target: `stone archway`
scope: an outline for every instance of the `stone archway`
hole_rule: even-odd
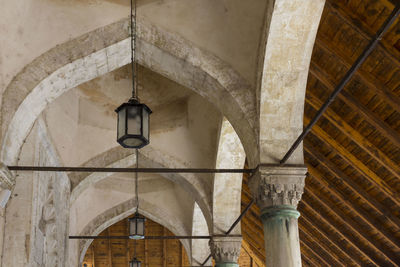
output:
[[[207,224],[208,232],[212,232],[212,217],[210,203],[212,197],[205,190],[202,184],[199,183],[199,178],[192,174],[186,174],[164,173],[162,176],[178,185],[190,194],[199,206]],[[175,167],[173,162],[169,162],[162,154],[153,149],[150,145],[139,153],[141,167],[150,168],[156,168]],[[71,206],[79,196],[81,194],[92,185],[112,175],[112,173],[93,173],[85,177],[82,177],[78,179],[74,179],[70,202]],[[132,167],[136,161],[135,155],[127,153],[124,148],[118,147],[119,148],[112,149],[104,153],[108,158],[117,160],[109,164],[109,167]],[[90,161],[92,166],[96,165],[96,159]],[[104,157],[101,154],[99,158]],[[104,163],[102,159],[100,163]],[[153,160],[151,159],[157,159],[158,161]]]
[[[259,137],[260,153],[260,163],[273,164],[278,163],[302,131],[303,127],[303,116],[306,86],[310,61],[314,43],[323,9],[325,0],[294,1],[288,0],[270,1],[266,19],[267,23],[265,33],[263,63],[260,67],[259,99],[260,111],[259,121],[260,129]],[[294,164],[304,164],[302,144],[295,152],[287,163]]]
[[[120,204],[105,211],[92,220],[86,226],[82,228],[78,235],[90,235],[95,236],[101,233],[105,229],[115,223],[132,215],[135,211],[136,202],[135,199],[131,199]],[[167,228],[176,235],[189,235],[182,223],[167,212],[149,203],[142,199],[139,200],[141,204],[139,211],[142,214],[146,217],[162,225]],[[78,242],[76,241],[70,242],[70,247],[77,249],[70,249],[69,260],[70,266],[76,266],[74,259],[79,259],[79,264],[82,262],[88,248],[93,240],[81,240]],[[190,242],[187,240],[183,240],[182,243],[188,255],[190,255]],[[70,234],[76,234],[75,232]],[[78,254],[74,254],[75,251]]]
[[[242,181],[243,173],[233,174],[216,173],[214,177],[213,190],[213,234],[225,234],[229,228],[240,214],[241,204],[241,195]],[[224,119],[221,127],[216,164],[217,168],[226,168],[239,169],[244,167],[246,157],[241,143],[235,131],[228,120]],[[241,234],[240,223],[232,232],[236,234]]]
[[[38,115],[56,98],[68,90],[82,83],[97,77],[129,63],[130,59],[129,55],[128,20],[122,20],[59,46],[42,55],[26,67],[16,76],[7,88],[2,99],[2,145],[1,160],[7,164],[14,164],[18,157],[21,147]],[[236,71],[213,55],[194,46],[182,38],[145,23],[139,25],[138,56],[138,62],[155,72],[159,73],[166,77],[195,91],[220,108],[221,112],[228,118],[236,130],[244,145],[251,164],[255,164],[257,160],[257,132],[255,128],[256,109],[255,98],[251,92],[250,86]]]

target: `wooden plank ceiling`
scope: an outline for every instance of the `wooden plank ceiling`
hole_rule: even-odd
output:
[[[186,252],[184,248],[179,240],[138,240],[136,248],[137,257],[142,263],[142,267],[177,267],[190,266]],[[86,253],[82,267],[129,267],[128,263],[134,256],[134,240],[120,239],[105,240],[97,239],[92,242]],[[100,234],[100,236],[127,236],[129,232],[128,229],[128,219],[125,219],[109,227]],[[146,219],[146,235],[153,236],[173,236],[171,232],[156,222]]]
[[[138,240],[136,244],[136,256],[142,263],[142,267],[190,267],[188,257],[184,248],[179,240]],[[125,239],[103,240],[97,239],[92,242],[85,255],[82,267],[129,267],[128,263],[134,257],[134,241]],[[265,264],[259,257],[255,255],[248,243],[244,241],[242,247],[241,253],[239,261],[240,266],[249,266],[260,267]],[[109,227],[100,234],[100,236],[124,236],[128,235],[128,219],[125,219]],[[155,222],[148,219],[146,221],[146,235],[151,236],[174,236],[169,230]]]
[[[299,231],[304,266],[400,266],[400,89],[400,24],[398,19],[374,51],[313,129],[304,142],[305,158],[309,170],[304,194],[300,205]],[[386,0],[327,0],[316,41],[309,72],[306,99],[304,124],[308,123],[335,87],[394,8],[394,4]],[[254,205],[242,221],[243,238],[249,243],[250,250],[263,261],[265,257],[261,222],[259,218],[259,209]],[[242,197],[243,209],[252,198],[244,178]]]
[[[304,266],[400,266],[400,40],[400,24],[398,19],[374,51],[313,129],[304,142],[306,164],[309,169],[304,195],[300,204],[299,232]],[[394,8],[393,2],[386,0],[327,0],[316,41],[311,62],[307,88],[304,123],[307,124],[341,79],[378,29]],[[239,266],[264,266],[265,258],[262,223],[259,219],[259,208],[255,204],[242,220],[243,244]],[[181,266],[187,263],[187,257],[178,240],[141,242],[138,251],[146,261],[145,266]],[[125,241],[102,241],[96,240],[90,248],[85,258],[88,267],[97,266],[126,266],[134,248]],[[101,234],[126,234],[126,220],[108,229]],[[148,220],[148,234],[171,234],[168,230]],[[242,208],[252,199],[245,176],[242,193]]]

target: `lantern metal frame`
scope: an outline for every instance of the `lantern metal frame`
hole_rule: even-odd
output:
[[[140,103],[137,99],[132,98],[127,102],[122,104],[114,111],[118,114],[117,131],[117,142],[122,146],[126,148],[134,148],[138,149],[143,147],[150,143],[150,115],[153,111],[145,104]],[[129,120],[128,116],[129,112],[129,107],[135,107],[138,112],[137,116],[140,116],[140,133],[136,134],[129,134],[128,120]],[[140,140],[143,142],[139,145],[132,146],[124,143],[128,139],[133,139]],[[120,121],[120,112],[125,112],[124,119],[126,120],[123,122]],[[147,125],[144,125],[144,112],[147,112]],[[124,123],[122,129],[124,131],[121,135],[120,130],[120,123]],[[147,136],[144,136],[144,127],[147,127]]]
[[[135,257],[129,262],[129,267],[141,267],[141,261],[139,260]]]
[[[136,212],[134,216],[134,217],[128,219],[129,225],[129,238],[132,239],[136,240],[140,240],[145,238],[145,224],[146,218],[142,216],[137,212]],[[138,228],[139,223],[142,223],[143,225],[142,230],[143,228],[143,233],[138,233]],[[133,224],[135,225],[135,229],[131,229],[133,220],[134,221],[137,221]]]

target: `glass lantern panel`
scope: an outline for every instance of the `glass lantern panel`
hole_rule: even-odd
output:
[[[129,106],[128,108],[127,106],[127,111],[128,121],[127,125],[128,129],[127,133],[130,135],[141,135],[141,119],[142,121],[141,114],[141,106]]]
[[[143,108],[142,110],[143,124],[143,137],[147,140],[149,140],[149,126],[150,128],[149,121],[149,111],[148,113],[147,109]]]
[[[137,220],[135,219],[131,219],[129,220],[130,224],[129,231],[129,235],[132,236],[136,235],[136,224]]]
[[[141,262],[135,259],[129,262],[130,267],[140,267],[141,266]]]
[[[142,236],[144,236],[145,232],[144,234],[144,228],[145,220],[143,218],[139,218],[137,222],[137,235]]]
[[[125,135],[126,123],[126,108],[122,108],[118,113],[118,120],[117,139],[118,139],[124,135]]]

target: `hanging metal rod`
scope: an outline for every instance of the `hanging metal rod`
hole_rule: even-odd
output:
[[[145,236],[143,239],[150,240],[160,240],[179,239],[210,239],[213,237],[227,237],[228,235],[216,235],[212,236]],[[69,239],[130,239],[129,236],[69,236]],[[231,237],[241,237],[241,235],[230,235],[228,236]],[[141,240],[143,240],[142,239],[138,239]]]
[[[254,173],[257,169],[219,169],[185,168],[112,168],[90,167],[61,167],[39,166],[8,166],[8,169],[12,171],[28,171],[51,172],[112,172],[135,173],[197,173],[250,173],[248,174]]]
[[[281,166],[285,163],[311,130],[311,129],[320,118],[329,106],[335,99],[352,77],[366,59],[374,49],[378,43],[382,38],[384,33],[387,31],[397,18],[400,12],[400,4],[397,5],[381,27],[377,32],[375,36],[354,63],[342,79],[338,85],[326,101],[318,111],[314,117],[309,123],[287,152],[280,162]]]

